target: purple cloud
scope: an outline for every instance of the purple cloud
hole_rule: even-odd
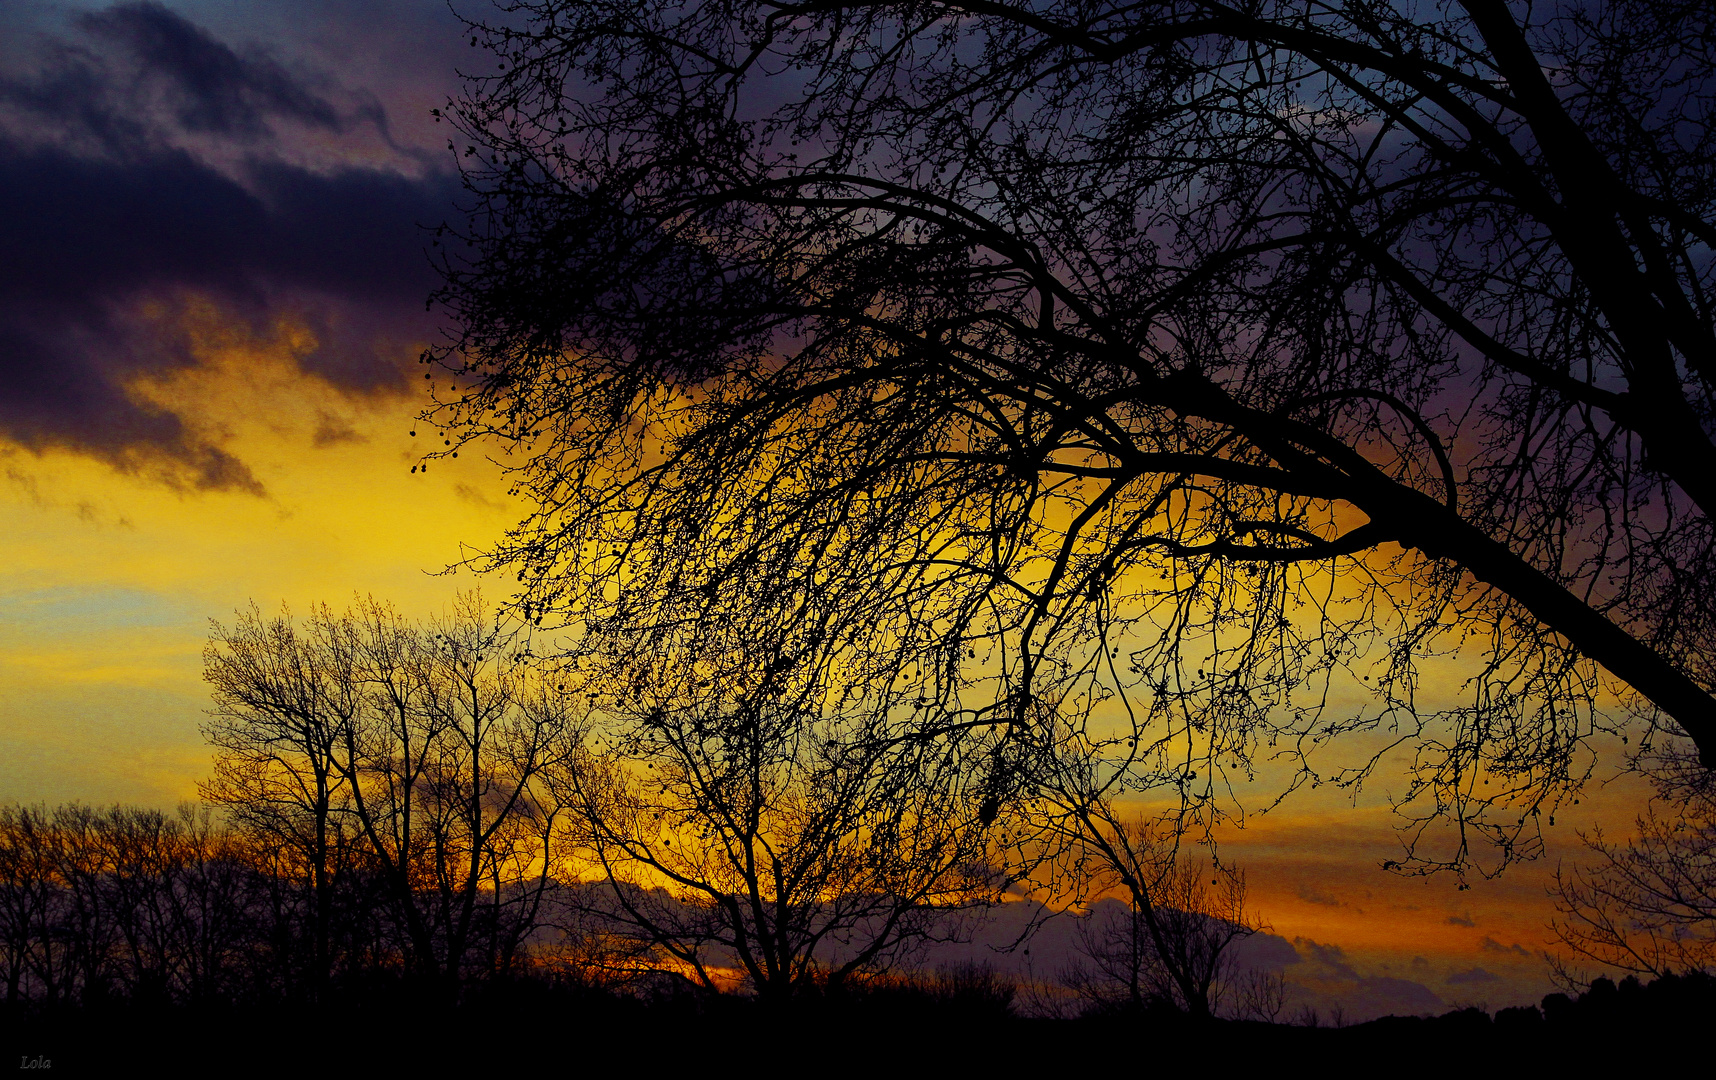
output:
[[[122,3],[102,12],[83,15],[74,20],[79,29],[94,38],[114,44],[135,59],[139,68],[136,80],[158,90],[167,98],[180,125],[186,130],[252,138],[266,134],[268,116],[287,117],[312,126],[340,130],[348,122],[332,102],[295,78],[274,58],[252,47],[242,54],[156,2]]]
[[[0,234],[0,437],[31,449],[68,448],[130,468],[143,461],[166,462],[191,486],[261,490],[242,462],[194,437],[181,416],[136,402],[125,390],[131,380],[195,362],[169,320],[143,316],[146,305],[170,310],[190,296],[215,303],[225,315],[262,327],[285,313],[310,325],[320,346],[299,362],[306,373],[355,394],[404,389],[417,345],[435,333],[424,302],[438,281],[428,257],[433,227],[456,216],[457,175],[425,166],[422,152],[403,149],[383,166],[353,161],[303,163],[274,125],[338,134],[366,125],[390,147],[385,115],[371,98],[318,84],[258,49],[236,49],[158,4],[132,3],[75,19],[75,37],[51,37],[0,72],[0,195],[13,210]]]

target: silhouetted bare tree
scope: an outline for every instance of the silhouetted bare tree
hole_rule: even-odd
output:
[[[218,702],[208,734],[221,750],[207,795],[238,812],[240,820],[287,841],[303,854],[315,893],[317,971],[326,971],[337,847],[347,864],[375,874],[408,971],[455,994],[467,974],[505,974],[540,920],[544,895],[558,883],[552,840],[562,810],[543,774],[564,761],[577,743],[566,696],[548,686],[513,631],[472,594],[459,596],[449,617],[416,624],[371,599],[340,615],[322,606],[300,627],[286,615],[264,622],[254,608],[230,631],[217,626],[205,662]]]
[[[339,758],[343,730],[353,721],[360,705],[347,658],[327,646],[326,633],[336,620],[325,607],[313,612],[308,626],[301,630],[287,612],[267,620],[253,603],[230,629],[215,621],[204,654],[204,680],[210,684],[213,704],[202,732],[216,751],[213,776],[199,786],[202,797],[227,810],[242,827],[280,843],[305,870],[311,899],[311,991],[318,994],[325,986],[332,962],[331,937],[336,888],[343,871],[349,869],[351,831],[344,826],[349,791]]]
[[[1685,755],[1671,751],[1652,761],[1659,798],[1635,821],[1636,834],[1619,843],[1597,829],[1582,835],[1590,865],[1558,868],[1554,893],[1559,916],[1550,924],[1553,937],[1564,951],[1556,961],[1564,982],[1572,982],[1568,968],[1585,960],[1625,971],[1654,976],[1716,970],[1716,795],[1707,772]]]
[[[634,962],[673,973],[709,990],[726,989],[737,972],[766,1003],[842,985],[856,975],[885,970],[921,945],[958,935],[964,910],[999,900],[1011,877],[995,867],[981,775],[967,761],[987,750],[987,733],[954,727],[939,733],[833,683],[829,669],[758,626],[755,634],[734,635],[684,667],[627,659],[583,683],[597,703],[583,758],[563,775],[575,798],[569,828],[606,874],[606,887],[590,896],[611,929],[635,941]]]
[[[838,592],[853,617],[841,646],[866,677],[934,703],[937,715],[1023,733],[1044,709],[1103,720],[1088,736],[1125,758],[1137,786],[1177,786],[1207,807],[1262,746],[1319,780],[1358,782],[1382,755],[1318,764],[1344,733],[1372,732],[1417,754],[1405,800],[1461,823],[1455,848],[1405,866],[1464,865],[1478,836],[1511,855],[1534,850],[1538,814],[1582,780],[1608,670],[1627,705],[1672,720],[1716,761],[1711,664],[1716,450],[1709,435],[1716,350],[1710,306],[1713,185],[1711,10],[1690,0],[1422,5],[1376,0],[1120,3],[522,0],[505,22],[472,30],[500,62],[446,111],[475,209],[443,295],[463,334],[429,358],[447,454],[475,439],[502,439],[533,512],[491,556],[519,573],[527,616],[606,629],[696,625],[739,603],[791,620],[807,586]],[[1422,699],[1423,658],[1464,648],[1475,671],[1459,695]]]
[[[343,732],[342,766],[352,787],[351,816],[389,883],[400,925],[410,941],[412,961],[422,975],[444,981],[455,993],[471,950],[483,947],[482,972],[503,971],[537,922],[544,893],[555,883],[556,861],[550,844],[561,808],[543,775],[572,752],[574,729],[566,697],[543,682],[529,657],[507,626],[473,593],[458,597],[451,616],[414,627],[380,604],[366,604],[342,621],[332,636],[342,654],[349,655],[365,706]]]
[[[176,816],[157,811],[114,807],[100,817],[101,848],[107,853],[106,887],[123,961],[118,965],[126,995],[134,1000],[180,1000],[206,1006],[243,999],[251,989],[240,981],[253,970],[252,957],[246,955],[256,939],[251,902],[255,884],[248,853],[238,839],[215,821],[209,810],[185,804]]]
[[[45,808],[9,805],[0,807],[0,918],[4,919],[4,955],[8,1002],[37,998],[51,1002],[74,999],[77,990],[71,958],[75,951],[66,934],[67,904],[61,869],[65,849],[53,818]]]
[[[1082,871],[1091,884],[1120,884],[1126,902],[1121,912],[1098,904],[1079,927],[1082,950],[1093,967],[1069,971],[1069,980],[1087,997],[1104,1006],[1137,1008],[1159,1001],[1202,1019],[1214,1015],[1232,968],[1230,946],[1263,928],[1253,913],[1245,909],[1246,890],[1243,872],[1183,849],[1181,823],[1125,818],[1109,812],[1082,831],[1084,855]]]

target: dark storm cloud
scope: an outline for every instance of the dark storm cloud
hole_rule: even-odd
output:
[[[335,133],[362,121],[363,106],[343,109],[265,55],[235,51],[157,4],[128,4],[77,20],[82,39],[46,41],[34,70],[0,76],[0,197],[8,209],[0,233],[0,436],[34,449],[57,446],[88,452],[126,467],[163,459],[195,486],[259,489],[242,463],[194,438],[178,416],[139,404],[125,390],[131,379],[194,363],[170,313],[190,296],[214,302],[225,315],[261,327],[284,313],[311,325],[320,347],[299,361],[305,370],[353,393],[400,386],[414,343],[430,335],[423,302],[436,281],[425,254],[428,227],[452,216],[457,177],[335,164],[314,169],[287,160],[273,122]],[[220,137],[201,146],[185,143],[186,134]],[[242,146],[236,167],[217,151]]]
[[[138,300],[192,292],[220,300],[229,311],[259,321],[286,307],[313,324],[323,345],[302,364],[336,385],[363,392],[398,381],[411,336],[421,332],[422,301],[434,284],[418,226],[447,214],[452,184],[356,170],[326,177],[279,165],[260,170],[256,193],[178,151],[119,163],[81,158],[55,149],[26,150],[0,140],[0,200],[20,209],[0,238],[0,430],[25,446],[63,445],[86,449],[119,462],[136,449],[157,449],[196,466],[195,482],[207,486],[244,485],[242,468],[219,453],[189,445],[177,417],[141,408],[125,395],[124,382],[136,375],[190,363],[189,354],[171,332],[133,312]]]
[[[327,175],[275,163],[252,169],[253,181],[245,186],[177,149],[119,162],[86,158],[57,149],[20,147],[0,135],[0,189],[8,205],[17,208],[0,237],[0,292],[33,305],[121,296],[148,286],[192,287],[260,297],[263,285],[298,286],[373,301],[421,301],[434,279],[425,256],[421,224],[432,224],[449,214],[456,183],[445,177],[417,181],[397,174],[355,169]]]
[[[340,130],[346,123],[335,104],[301,84],[274,59],[252,49],[244,56],[156,2],[121,4],[102,12],[81,16],[76,24],[90,36],[115,43],[141,63],[141,77],[162,84],[170,96],[178,122],[187,130],[248,137],[264,134],[267,115],[287,117],[315,126]]]

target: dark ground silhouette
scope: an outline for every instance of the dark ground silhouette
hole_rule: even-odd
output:
[[[768,1007],[749,997],[686,992],[618,993],[565,981],[530,979],[482,987],[451,1007],[417,996],[404,981],[346,990],[318,1008],[284,1003],[194,1007],[124,999],[47,1009],[36,1006],[0,1007],[0,1060],[64,1072],[149,1067],[267,1073],[297,1067],[486,1068],[579,1071],[612,1054],[644,1071],[678,1067],[757,1068],[772,1062],[794,1070],[838,1073],[952,1068],[960,1071],[1036,1067],[1144,1069],[1178,1066],[1265,1069],[1370,1062],[1408,1073],[1466,1062],[1515,1067],[1587,1065],[1619,1054],[1636,1063],[1698,1043],[1716,1003],[1716,978],[1697,973],[1641,982],[1599,979],[1582,995],[1551,994],[1538,1006],[1505,1008],[1492,1015],[1471,1007],[1436,1017],[1390,1017],[1342,1028],[1191,1018],[1168,1007],[1059,1020],[1021,1017],[1013,1009],[1013,985],[993,976],[910,978]]]

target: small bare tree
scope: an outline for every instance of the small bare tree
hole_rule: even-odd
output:
[[[1558,917],[1550,924],[1553,937],[1565,952],[1554,960],[1559,973],[1571,981],[1570,965],[1578,959],[1649,976],[1716,969],[1716,787],[1688,753],[1671,750],[1652,764],[1660,799],[1636,819],[1636,835],[1620,843],[1610,839],[1599,829],[1579,835],[1592,859],[1587,867],[1558,868],[1554,888]],[[1657,808],[1664,800],[1673,809],[1665,814]]]
[[[349,838],[340,825],[350,792],[337,755],[341,734],[355,716],[358,704],[345,657],[328,647],[327,631],[337,621],[325,605],[313,610],[307,626],[298,628],[288,611],[267,620],[253,602],[230,628],[214,620],[204,654],[204,679],[210,685],[213,703],[201,730],[216,751],[213,775],[198,787],[202,798],[225,809],[241,827],[282,845],[305,871],[310,898],[311,990],[317,994],[325,986],[332,962],[330,940],[336,885],[349,860]]]
[[[1287,996],[1287,982],[1284,973],[1277,969],[1253,968],[1242,975],[1235,982],[1230,1014],[1237,1019],[1257,1021],[1272,1024],[1277,1022],[1286,1006]]]
[[[1126,906],[1118,913],[1098,905],[1079,930],[1083,951],[1094,968],[1076,968],[1068,973],[1080,994],[1104,1006],[1142,1007],[1153,1001],[1167,1003],[1199,1019],[1213,1016],[1232,973],[1230,946],[1263,928],[1245,907],[1246,889],[1243,871],[1185,851],[1180,824],[1124,819],[1105,806],[1080,841],[1094,881],[1108,880],[1121,886]]]
[[[960,910],[997,899],[1005,878],[991,867],[984,789],[964,763],[984,740],[957,727],[929,731],[914,712],[843,695],[824,666],[759,637],[735,633],[725,649],[679,666],[642,661],[591,685],[601,705],[579,766],[565,775],[577,804],[577,834],[606,875],[603,913],[638,943],[637,960],[673,970],[706,989],[720,989],[735,970],[764,1001],[780,1002],[814,985],[838,984],[858,973],[885,969],[916,944],[956,932]]]

